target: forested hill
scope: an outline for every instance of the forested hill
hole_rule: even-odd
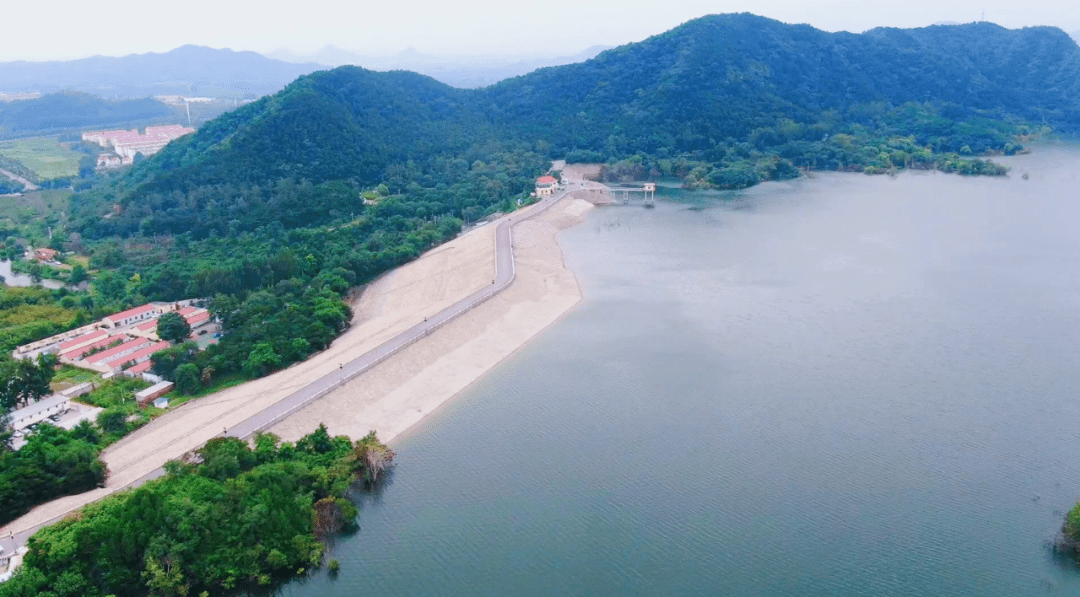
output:
[[[486,91],[487,108],[497,123],[570,146],[595,148],[611,139],[623,152],[652,151],[663,145],[677,150],[702,149],[728,137],[743,141],[757,128],[772,128],[782,119],[809,124],[832,120],[867,123],[908,102],[930,102],[944,119],[963,120],[979,113],[996,117],[1014,116],[1064,127],[1080,126],[1080,49],[1062,30],[1044,27],[1010,30],[988,23],[904,30],[877,29],[861,34],[823,32],[806,25],[789,25],[750,14],[706,16],[649,39],[609,51],[588,62],[543,70],[498,84]]]
[[[795,167],[877,171],[906,167],[932,167],[971,173],[1000,171],[936,156],[954,152],[965,155],[1016,151],[1015,136],[1028,124],[1075,130],[1080,124],[1080,49],[1064,31],[1044,27],[1009,30],[987,23],[905,30],[880,28],[862,34],[832,33],[746,14],[707,16],[638,43],[619,47],[583,63],[547,68],[479,90],[455,89],[424,76],[405,72],[378,73],[351,66],[304,76],[279,93],[214,120],[104,188],[76,197],[74,211],[91,236],[135,232],[200,232],[199,226],[222,226],[238,214],[207,213],[223,209],[243,212],[241,229],[284,219],[324,224],[325,217],[309,208],[300,215],[271,199],[273,186],[283,179],[321,183],[342,179],[365,188],[386,182],[394,193],[415,192],[463,180],[463,169],[501,150],[534,151],[547,158],[625,159],[636,155],[658,159],[679,156],[705,164],[697,176],[710,185],[734,188],[793,175]],[[120,214],[106,223],[99,218],[120,205]],[[653,164],[651,170],[668,176],[675,168]],[[235,202],[242,188],[252,197]]]

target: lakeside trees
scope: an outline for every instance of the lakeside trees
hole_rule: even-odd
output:
[[[256,436],[253,449],[236,438],[214,438],[196,453],[194,460],[169,462],[165,477],[86,507],[82,514],[37,532],[30,540],[22,568],[6,583],[0,585],[0,597],[25,597],[47,594],[63,597],[102,597],[106,595],[186,595],[206,591],[216,594],[263,587],[320,565],[325,550],[318,533],[332,533],[354,523],[358,510],[343,496],[354,479],[368,477],[367,463],[356,456],[357,445],[346,437],[330,437],[323,426],[294,444],[282,443],[269,433]],[[364,439],[372,446],[381,446],[373,436]]]

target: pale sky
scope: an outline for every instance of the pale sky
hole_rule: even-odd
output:
[[[790,23],[807,23],[824,30],[860,32],[877,26],[918,27],[942,21],[968,22],[984,18],[1009,28],[1049,24],[1071,32],[1080,30],[1080,3],[1076,0],[685,0],[549,0],[537,2],[513,2],[489,0],[389,0],[381,3],[368,0],[182,0],[178,2],[104,3],[82,0],[4,1],[4,31],[0,38],[0,61],[68,59],[98,54],[114,56],[136,53],[165,51],[186,44],[264,52],[284,47],[306,53],[328,44],[367,55],[391,55],[410,47],[426,53],[552,56],[573,54],[593,45],[617,45],[639,41],[703,15],[730,12],[750,12]]]

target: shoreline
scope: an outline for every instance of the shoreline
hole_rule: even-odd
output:
[[[603,195],[568,191],[563,198],[513,227],[517,277],[505,290],[390,358],[265,429],[280,435],[284,441],[294,441],[324,421],[333,433],[361,437],[374,428],[387,443],[461,392],[573,308],[581,300],[574,275],[566,268],[556,237],[559,230],[582,222],[594,205],[574,195]],[[182,456],[284,399],[295,390],[337,372],[343,362],[350,361],[476,291],[489,287],[495,274],[495,223],[469,231],[371,282],[354,305],[354,324],[325,351],[276,373],[185,404],[140,429],[104,451],[101,457],[111,471],[107,487],[51,501],[0,528],[0,538],[11,533],[20,544],[29,534],[87,504],[151,478],[166,461]],[[378,399],[362,405],[355,402],[357,384],[378,392]],[[359,422],[355,416],[349,429],[341,429],[341,410],[353,411],[364,405]],[[571,291],[538,308],[544,297],[550,298],[549,287]],[[482,333],[489,328],[502,339]],[[14,547],[5,538],[4,547]]]
[[[558,232],[583,222],[594,205],[569,193],[544,213],[514,225],[514,250],[517,273],[514,283],[500,293],[374,369],[350,381],[267,429],[285,441],[294,441],[322,422],[332,434],[359,437],[372,430],[387,444],[417,430],[421,421],[451,402],[577,306],[582,299],[575,274],[567,267],[557,240]],[[378,283],[357,303],[357,313],[375,310],[375,301],[384,296]],[[403,271],[408,284],[416,283]]]

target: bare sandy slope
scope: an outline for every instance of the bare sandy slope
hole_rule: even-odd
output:
[[[567,198],[542,215],[519,224],[513,229],[517,277],[508,289],[367,373],[355,379],[273,427],[270,431],[287,440],[294,440],[309,432],[320,423],[325,423],[332,434],[342,434],[357,438],[374,429],[385,442],[391,440],[422,419],[510,355],[579,302],[581,295],[574,275],[564,266],[561,251],[555,239],[558,230],[581,222],[593,205],[583,200]],[[361,309],[369,308],[363,304],[375,298],[364,295]]]
[[[581,222],[592,204],[568,197],[539,217],[520,223],[513,229],[518,279],[503,293],[270,429],[287,440],[295,440],[324,421],[333,433],[358,437],[373,429],[387,442],[467,386],[562,315],[581,299],[575,278],[564,266],[555,235],[559,229]],[[490,283],[495,271],[494,223],[475,229],[371,283],[354,306],[354,325],[324,352],[273,375],[237,386],[182,406],[107,449],[102,456],[110,471],[108,487],[47,503],[0,529],[0,535],[19,532],[49,521],[122,488],[197,447],[255,413],[400,332]],[[601,193],[578,191],[595,202]]]

